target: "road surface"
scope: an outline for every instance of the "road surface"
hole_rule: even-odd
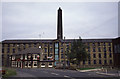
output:
[[[89,78],[89,79],[93,77],[95,78],[96,77],[100,77],[98,78],[105,77],[113,77],[109,75],[99,74],[95,73],[97,72],[81,72],[73,70],[65,70],[61,69],[47,68],[33,68],[35,69],[31,68],[33,69],[16,69],[17,71],[17,75],[13,77],[36,77],[49,78],[49,77],[54,78],[52,77],[57,78],[65,78],[70,79],[83,78],[84,77],[85,78]]]

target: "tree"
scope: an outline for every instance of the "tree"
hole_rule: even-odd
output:
[[[70,63],[74,63],[78,66],[76,67],[79,67],[81,61],[86,60],[87,60],[88,57],[89,59],[89,55],[86,50],[86,46],[82,43],[82,39],[80,38],[78,39],[73,41],[73,42],[69,51],[67,51],[67,56]]]

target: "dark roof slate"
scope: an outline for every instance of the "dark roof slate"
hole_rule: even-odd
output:
[[[24,40],[5,40],[1,42],[4,43],[38,43],[42,42],[45,43],[49,43],[54,41],[58,39],[46,39],[48,40],[44,39],[34,40],[28,39],[30,40],[26,40],[22,39]],[[82,39],[82,42],[112,42],[113,39]],[[65,39],[65,42],[73,42],[75,40],[79,40],[77,39]],[[63,40],[59,40],[62,42],[64,42],[64,38]]]
[[[51,40],[47,39],[49,40],[43,40],[45,39],[41,40],[34,40],[28,39],[30,40],[23,40],[25,39],[21,40],[23,39],[19,40],[20,39],[16,40],[5,40],[1,42],[4,43],[33,43],[46,42],[50,42],[54,41],[50,39]]]

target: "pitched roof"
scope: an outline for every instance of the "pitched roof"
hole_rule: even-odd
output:
[[[55,39],[34,39],[36,40],[30,39],[17,39],[15,40],[5,40],[1,42],[4,43],[33,43],[46,42],[51,42]]]
[[[23,39],[19,39],[17,40],[5,40],[1,42],[4,43],[38,43],[42,42],[45,43],[49,43],[54,41],[58,39],[38,39],[32,40],[34,39],[30,39],[24,40],[26,39],[21,40]],[[82,39],[82,42],[112,42],[113,39]],[[73,42],[74,40],[78,40],[76,39],[65,39],[65,42]],[[64,42],[64,38],[63,40],[59,40],[62,42]]]

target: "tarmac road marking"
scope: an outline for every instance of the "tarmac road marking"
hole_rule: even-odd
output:
[[[71,76],[64,75],[64,77],[72,79],[76,79],[71,77],[69,77]]]
[[[69,78],[69,76],[65,75],[63,76]]]
[[[54,75],[58,75],[60,74],[54,73],[50,73]]]

